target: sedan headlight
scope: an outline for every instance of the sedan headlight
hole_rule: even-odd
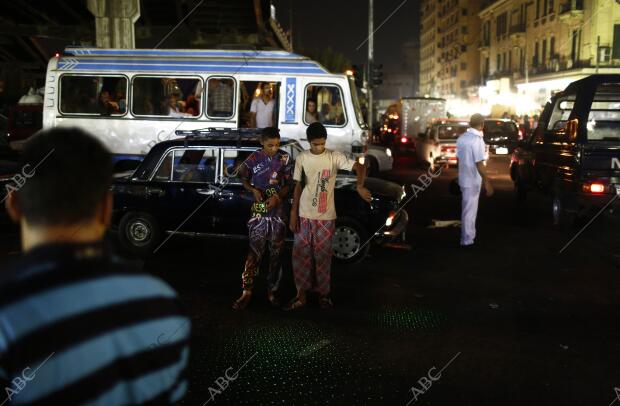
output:
[[[395,212],[391,211],[385,223],[386,227],[390,227],[393,223],[395,216]]]
[[[392,157],[392,152],[390,148],[386,148],[386,153],[388,157]]]

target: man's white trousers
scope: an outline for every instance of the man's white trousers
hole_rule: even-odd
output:
[[[474,244],[476,233],[476,220],[478,208],[479,198],[481,190],[481,186],[474,187],[461,187],[462,199],[461,231],[461,238],[460,245],[469,245]]]

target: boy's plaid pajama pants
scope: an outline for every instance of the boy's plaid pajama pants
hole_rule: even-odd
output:
[[[331,262],[333,250],[332,243],[335,230],[335,220],[313,220],[299,217],[299,231],[295,235],[293,251],[293,270],[296,287],[300,290],[315,290],[321,295],[326,295],[330,293],[331,273]]]
[[[269,269],[267,277],[268,287],[269,291],[274,291],[278,289],[282,273],[281,260],[280,261],[281,249],[284,243],[286,229],[286,225],[283,219],[276,217],[257,217],[249,220],[248,224],[249,234],[249,250],[242,276],[242,286],[244,290],[252,290],[255,282],[255,278],[258,274],[260,263],[268,240],[270,253],[269,264]]]

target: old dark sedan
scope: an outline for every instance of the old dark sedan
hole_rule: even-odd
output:
[[[113,225],[123,246],[138,255],[145,256],[157,250],[167,234],[177,234],[223,238],[245,238],[253,197],[243,187],[240,179],[235,176],[234,168],[261,146],[255,137],[241,137],[215,132],[208,136],[204,135],[162,142],[154,146],[137,169],[132,174],[118,174],[113,186],[114,198]],[[360,262],[367,254],[372,242],[392,241],[403,237],[409,219],[406,210],[399,210],[406,194],[403,186],[371,177],[366,180],[366,187],[374,194],[371,204],[362,201],[355,189],[355,177],[345,174],[339,175],[336,182],[335,199],[338,215],[334,246],[334,255],[337,260],[348,262]],[[297,142],[282,139],[281,148],[294,159],[303,150]]]

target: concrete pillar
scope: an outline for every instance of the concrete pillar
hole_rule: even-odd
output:
[[[88,10],[95,16],[96,30],[96,43],[97,47],[106,48],[135,48],[135,33],[134,24],[140,16],[140,0],[88,0]]]

